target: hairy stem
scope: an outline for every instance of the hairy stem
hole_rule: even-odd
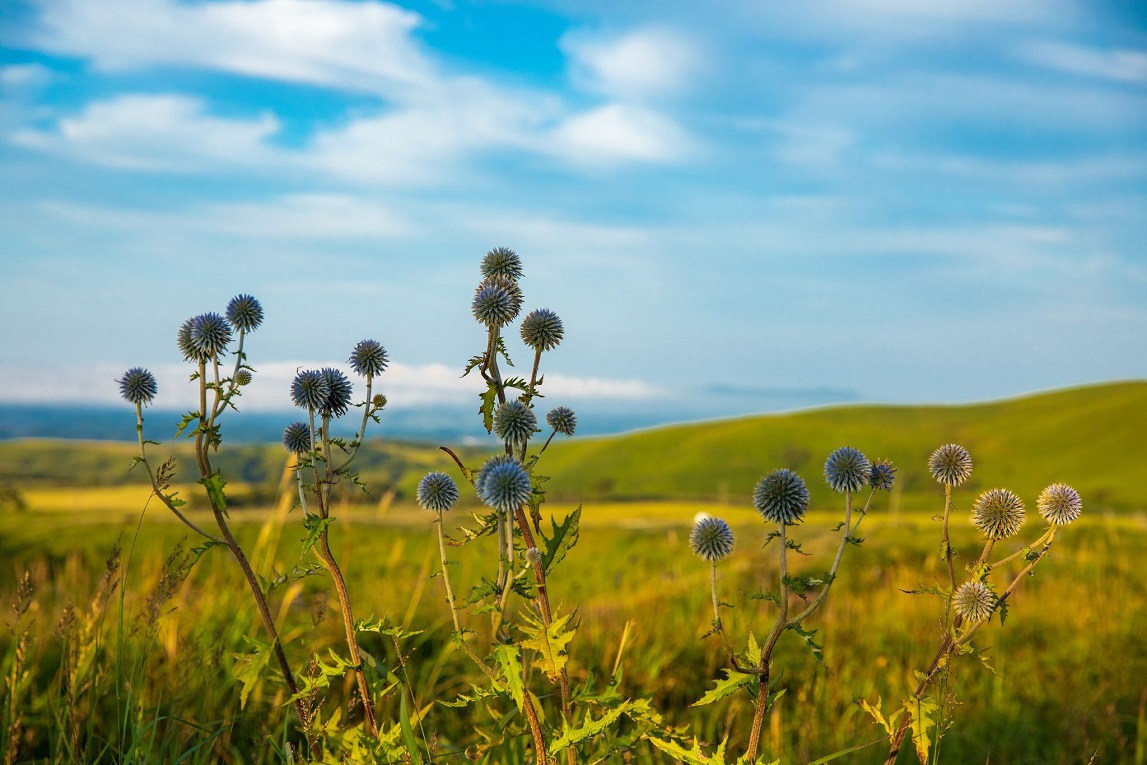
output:
[[[782,521],[779,525],[781,549],[779,563],[780,595],[780,612],[763,646],[759,664],[758,691],[754,716],[746,759],[752,763],[756,760],[761,730],[768,701],[769,675],[772,653],[783,631],[788,625],[788,598],[789,590],[787,582],[787,551],[786,524]]]

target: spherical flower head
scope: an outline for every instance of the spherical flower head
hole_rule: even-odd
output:
[[[417,501],[424,509],[432,511],[449,511],[459,499],[459,490],[451,477],[441,472],[431,472],[422,478],[417,489]]]
[[[520,331],[523,342],[536,352],[549,351],[558,345],[564,337],[564,328],[560,317],[550,309],[542,308],[533,311],[526,316],[521,325]]]
[[[996,598],[987,585],[980,581],[969,581],[960,586],[956,591],[953,598],[953,605],[957,613],[967,622],[974,623],[982,621],[988,618],[994,609],[996,602]]]
[[[973,504],[972,523],[990,539],[997,540],[1010,537],[1017,533],[1025,520],[1025,512],[1022,500],[1013,492],[1007,489],[997,488],[982,493]]]
[[[786,468],[773,471],[759,480],[754,491],[754,505],[758,512],[769,522],[791,524],[800,522],[806,512],[809,501],[809,494],[806,484],[798,474]]]
[[[502,512],[511,513],[528,501],[532,493],[532,489],[529,476],[523,466],[513,458],[505,459],[494,457],[487,461],[475,483],[480,499],[491,508]]]
[[[296,454],[304,454],[310,451],[311,447],[311,432],[308,424],[304,422],[296,422],[287,426],[283,435],[283,443],[288,452]]]
[[[235,384],[241,387],[249,385],[252,382],[253,378],[252,372],[246,369],[240,369],[235,376]]]
[[[478,288],[472,301],[472,313],[478,321],[489,328],[494,329],[504,326],[513,320],[517,315],[520,308],[520,302],[516,300],[509,282],[498,280],[489,280],[481,283]]]
[[[1046,522],[1058,525],[1067,525],[1077,520],[1081,513],[1082,505],[1079,493],[1071,486],[1061,483],[1057,483],[1047,487],[1042,491],[1037,500],[1037,509]]]
[[[201,356],[192,344],[191,337],[191,328],[195,317],[184,321],[180,326],[176,338],[177,346],[181,354],[184,361],[198,362],[201,358]]]
[[[125,372],[118,381],[121,396],[130,403],[138,405],[147,405],[151,403],[158,391],[156,379],[151,372],[141,367],[134,367]]]
[[[349,359],[349,363],[353,371],[361,376],[370,377],[380,375],[388,366],[388,355],[382,345],[373,340],[361,340],[355,347]]]
[[[525,444],[537,431],[537,419],[531,408],[516,399],[512,399],[498,407],[493,416],[493,432],[500,440],[513,445]]]
[[[241,294],[231,299],[226,308],[226,316],[231,325],[239,331],[250,332],[260,326],[264,318],[264,313],[260,303],[256,298],[246,294]]]
[[[485,253],[481,265],[481,272],[484,279],[488,279],[492,277],[499,277],[507,280],[516,281],[522,277],[523,273],[520,257],[512,250],[504,247],[497,247]]]
[[[727,557],[731,553],[734,542],[734,537],[729,526],[724,520],[714,517],[705,517],[698,520],[694,526],[690,535],[690,544],[693,552],[706,561],[715,562]]]
[[[577,423],[576,416],[573,410],[568,407],[560,406],[551,410],[546,416],[547,424],[556,432],[566,436],[572,436],[575,432]]]
[[[891,491],[894,485],[896,469],[888,460],[880,460],[872,464],[868,482],[870,487],[877,490]]]
[[[385,407],[388,402],[387,397],[382,394],[374,394],[371,401],[372,405],[375,409],[381,409]]]
[[[956,444],[947,444],[934,451],[929,459],[929,467],[931,474],[935,480],[944,485],[954,487],[962,484],[970,477],[972,470],[972,461],[969,453],[965,448]]]
[[[324,415],[332,415],[339,418],[348,411],[353,391],[351,382],[343,372],[334,368],[327,367],[320,371],[330,389],[326,401],[320,409]]]
[[[232,330],[226,319],[217,313],[209,312],[195,317],[191,320],[189,338],[190,344],[199,358],[208,359],[222,353],[232,338]]]
[[[824,474],[827,484],[836,492],[856,492],[867,484],[871,473],[871,464],[865,455],[853,447],[845,446],[837,449],[829,456],[825,463]]]
[[[330,386],[328,380],[320,370],[305,370],[298,373],[292,382],[291,391],[291,397],[294,404],[301,408],[319,410],[323,408],[330,394]]]

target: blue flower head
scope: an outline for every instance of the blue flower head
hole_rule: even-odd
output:
[[[871,473],[871,465],[866,456],[858,450],[848,445],[835,450],[827,459],[824,468],[824,476],[830,488],[837,492],[846,492],[853,493],[859,490],[867,484]]]
[[[320,371],[327,384],[329,390],[326,401],[320,409],[324,415],[331,415],[335,417],[340,417],[348,411],[353,392],[351,382],[343,372],[334,368],[327,367]]]
[[[217,313],[209,312],[194,317],[191,321],[189,335],[189,342],[199,359],[209,359],[224,352],[232,337],[232,330],[226,319]]]
[[[308,424],[304,422],[296,422],[287,426],[283,435],[283,444],[288,451],[295,454],[304,454],[310,451],[311,447],[311,432]]]
[[[1013,536],[1018,532],[1025,519],[1024,503],[1013,491],[997,488],[982,493],[973,503],[972,522],[988,539],[998,540]]]
[[[487,461],[475,483],[480,498],[486,505],[501,512],[512,513],[528,501],[532,493],[530,478],[523,466],[513,458],[505,459],[494,457]]]
[[[291,391],[291,397],[294,404],[300,408],[317,410],[321,410],[325,405],[330,394],[330,383],[320,370],[305,370],[298,373],[292,382]]]
[[[872,464],[868,482],[870,487],[877,490],[890,491],[894,487],[896,468],[887,460],[880,460]]]
[[[515,283],[495,278],[486,280],[479,284],[472,302],[472,313],[478,321],[489,328],[494,329],[504,326],[514,320],[519,313],[522,299],[520,291]]]
[[[355,347],[349,359],[349,363],[354,372],[364,377],[373,377],[379,375],[388,367],[388,355],[382,345],[373,340],[361,340]]]
[[[731,553],[734,542],[733,534],[728,524],[720,518],[706,516],[696,522],[690,535],[690,545],[695,554],[707,561],[716,562],[726,557]]]
[[[806,484],[798,474],[786,468],[780,468],[761,478],[754,491],[754,504],[756,509],[766,520],[776,523],[794,524],[800,522],[806,512],[810,498]]]
[[[260,326],[264,318],[264,313],[260,303],[256,298],[246,294],[241,294],[231,299],[226,309],[227,319],[233,327],[240,331],[251,332]]]
[[[497,247],[487,252],[481,263],[481,272],[484,279],[488,279],[492,277],[497,277],[512,281],[517,281],[522,277],[523,273],[520,257],[512,250],[504,247]]]
[[[184,321],[180,326],[178,331],[176,340],[178,348],[184,361],[193,362],[198,362],[207,359],[198,350],[192,342],[192,327],[195,321],[196,317],[192,317]]]
[[[576,416],[573,410],[568,407],[560,406],[551,410],[546,416],[546,421],[555,432],[560,433],[566,436],[572,436],[575,432],[577,423]]]
[[[520,445],[526,443],[537,431],[537,421],[536,416],[530,407],[515,399],[511,399],[497,408],[493,417],[493,432],[501,440],[512,445]]]
[[[459,491],[453,479],[441,472],[431,472],[422,478],[417,489],[417,501],[425,509],[433,511],[449,511],[459,499]]]
[[[135,367],[128,370],[118,381],[121,396],[130,403],[140,405],[147,405],[151,403],[158,391],[156,379],[151,372],[141,367]]]
[[[551,309],[541,308],[530,312],[522,322],[520,329],[521,336],[524,343],[536,352],[549,351],[558,345],[564,337],[564,329],[561,319]]]

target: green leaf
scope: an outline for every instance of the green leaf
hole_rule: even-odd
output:
[[[191,559],[189,563],[189,567],[195,565],[206,551],[213,547],[222,545],[224,543],[214,540],[207,540],[191,549]]]
[[[569,550],[573,548],[579,538],[579,530],[582,507],[580,504],[575,510],[564,519],[560,525],[555,523],[551,515],[551,525],[553,532],[551,537],[542,536],[545,542],[545,549],[542,555],[543,568],[547,576],[564,559]]]
[[[567,661],[566,647],[574,636],[574,630],[566,631],[565,628],[572,615],[567,615],[553,619],[548,629],[540,619],[525,611],[523,615],[525,624],[521,627],[527,638],[521,641],[520,646],[536,651],[538,655],[533,664],[546,673],[551,681],[557,681]]]
[[[175,435],[175,439],[178,439],[185,429],[193,422],[198,422],[201,418],[201,414],[197,410],[184,415],[178,427]],[[194,435],[194,431],[188,434],[188,438]]]
[[[422,765],[423,761],[412,729],[411,722],[406,699],[406,693],[401,693],[400,716],[400,720],[402,735],[411,761],[415,765]]]
[[[494,656],[499,668],[499,675],[506,682],[506,687],[520,712],[524,710],[525,693],[520,656],[520,650],[516,645],[498,644],[494,650]]]
[[[219,470],[208,477],[200,479],[198,482],[204,486],[211,502],[214,508],[226,515],[226,499],[223,490],[226,484]]]
[[[710,704],[728,696],[740,689],[758,681],[760,676],[749,674],[744,674],[731,669],[723,669],[725,678],[716,681],[714,687],[710,689],[697,701],[690,706],[696,707]]]
[[[497,400],[498,388],[494,383],[489,383],[487,389],[484,393],[479,394],[482,404],[478,411],[483,416],[483,426],[489,434],[492,430],[493,420],[493,415]]]
[[[899,718],[899,713],[893,716],[891,720],[886,719],[881,711],[882,699],[878,697],[876,704],[872,705],[868,701],[863,699],[859,700],[860,706],[878,723],[884,728],[890,740],[895,736],[896,730],[896,726],[895,721]]]
[[[233,677],[242,683],[240,698],[241,709],[243,709],[249,694],[259,681],[263,671],[269,660],[271,652],[271,644],[246,638],[247,642],[258,649],[253,653],[236,655],[237,662],[232,672]]]
[[[824,661],[823,652],[823,645],[816,642],[813,638],[817,630],[804,630],[801,623],[797,622],[787,627],[799,635],[804,641],[810,649],[816,661],[823,666],[826,666]]]
[[[937,704],[929,698],[917,700],[913,699],[905,702],[905,709],[911,716],[911,726],[913,741],[920,762],[925,763],[929,761],[928,756],[932,745],[931,736],[931,730],[937,725],[933,716],[938,710]]]
[[[305,554],[317,544],[329,526],[335,519],[332,517],[323,518],[317,514],[309,513],[305,516],[304,527],[308,534],[302,541],[303,545],[300,555]]]
[[[587,715],[587,720],[581,727],[570,729],[567,724],[562,737],[552,741],[549,748],[549,754],[553,755],[577,743],[600,733],[615,722],[628,708],[630,702],[626,701],[602,715],[597,721]]]
[[[649,736],[646,739],[658,749],[674,758],[677,762],[689,765],[726,765],[723,756],[716,755],[712,756],[706,756],[695,738],[692,749],[687,750],[678,743],[671,741]]]

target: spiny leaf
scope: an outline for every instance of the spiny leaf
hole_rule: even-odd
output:
[[[482,401],[479,411],[483,418],[483,425],[488,434],[492,431],[494,409],[496,405],[498,391],[498,387],[493,383],[489,383],[486,391],[479,395]]]
[[[690,706],[697,707],[710,704],[728,696],[740,689],[758,681],[760,676],[749,674],[744,674],[731,669],[722,669],[725,678],[716,681],[714,687],[710,689],[697,701]]]
[[[261,678],[262,672],[269,660],[271,651],[271,644],[247,638],[247,642],[256,648],[255,653],[236,655],[237,663],[232,672],[233,677],[242,683],[240,697],[241,709],[243,709],[249,694]]]
[[[494,650],[494,656],[499,668],[499,674],[506,684],[506,688],[513,699],[520,713],[524,709],[525,693],[520,656],[520,650],[516,645],[498,644]]]
[[[587,720],[582,726],[572,729],[567,726],[561,738],[552,741],[549,748],[549,754],[553,755],[581,741],[598,734],[614,723],[628,708],[630,702],[626,701],[606,712],[599,720],[594,720],[587,715]]]
[[[548,628],[544,624],[538,617],[526,613],[522,630],[528,636],[519,644],[524,648],[528,648],[537,652],[538,655],[533,664],[545,672],[551,681],[557,681],[567,660],[566,647],[574,636],[574,630],[564,631],[573,614],[554,618]]]
[[[884,728],[890,740],[895,736],[896,730],[895,721],[903,710],[893,716],[891,720],[885,718],[881,710],[882,700],[879,696],[875,705],[870,704],[867,700],[860,699],[858,704]]]
[[[929,761],[928,757],[931,746],[931,730],[935,727],[936,722],[933,716],[938,710],[937,704],[929,698],[919,700],[913,699],[905,702],[905,709],[911,716],[911,727],[914,745],[920,762],[925,763]]]
[[[707,756],[701,748],[698,742],[694,738],[692,749],[687,750],[679,744],[675,742],[658,738],[653,736],[648,736],[647,740],[656,748],[674,758],[677,762],[689,765],[726,765],[723,756],[717,755]]]
[[[823,656],[823,645],[816,642],[813,638],[817,630],[804,630],[800,622],[791,624],[788,628],[795,632],[803,639],[810,649],[816,661],[823,666],[825,664]]]
[[[219,470],[208,477],[200,479],[198,482],[204,486],[211,501],[213,506],[226,516],[226,499],[223,490],[226,484]]]
[[[334,521],[333,517],[323,518],[317,514],[309,513],[305,516],[304,525],[304,529],[308,532],[306,537],[302,540],[303,544],[301,554],[305,554],[312,549],[314,545],[318,543],[329,525]]]
[[[579,538],[579,529],[582,506],[580,505],[559,524],[555,523],[551,515],[551,527],[553,532],[551,537],[542,536],[545,542],[545,549],[542,555],[543,568],[547,575],[564,559],[569,550],[573,548]]]

